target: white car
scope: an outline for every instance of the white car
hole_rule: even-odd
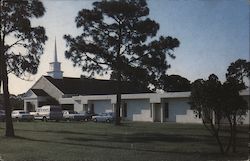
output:
[[[115,114],[112,112],[108,112],[104,113],[101,113],[95,116],[92,116],[92,120],[95,122],[107,122],[107,123],[111,122],[115,120]]]
[[[12,115],[11,113],[12,119],[19,121],[24,121],[22,120],[30,121],[34,120],[34,116],[30,114],[30,113],[23,110],[16,110],[12,111]]]
[[[61,107],[52,105],[45,105],[47,106],[43,106],[36,109],[36,112],[33,112],[34,118],[37,120],[47,121],[48,120],[54,120],[58,121],[63,119],[63,115]]]
[[[68,110],[64,110],[62,111],[63,115],[63,119],[69,121],[82,121],[86,119],[85,114],[83,113],[79,113],[75,111]]]

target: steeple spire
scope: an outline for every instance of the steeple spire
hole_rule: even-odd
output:
[[[57,51],[56,40],[56,36],[55,38],[55,51],[54,55],[55,53],[54,58],[54,62],[57,62]]]
[[[58,62],[57,55],[57,51],[56,40],[56,36],[55,39],[55,45],[54,58],[54,62],[51,62],[50,65],[50,71],[47,72],[48,75],[55,79],[62,79],[63,77],[63,71],[61,71],[61,64],[62,63]]]

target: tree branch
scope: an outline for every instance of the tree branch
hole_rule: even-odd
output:
[[[142,55],[137,58],[135,58],[129,61],[128,63],[132,63],[138,60],[147,55],[149,54],[147,53],[146,53]]]
[[[5,49],[5,52],[11,48],[12,47],[16,45],[21,45],[23,44],[18,42],[20,42],[26,39],[24,38],[18,40],[17,41],[9,46],[7,46],[9,47]]]
[[[106,62],[99,62],[87,55],[87,53],[84,53],[84,54],[87,58],[88,59],[89,59],[95,63],[100,66],[101,65],[112,65],[110,63]]]
[[[106,35],[110,37],[109,32],[107,29],[107,28],[104,30],[101,29],[95,26],[92,26],[92,27],[100,32],[102,32]],[[108,32],[108,33],[107,34],[107,32]]]

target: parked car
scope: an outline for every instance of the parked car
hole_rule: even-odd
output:
[[[34,116],[30,114],[30,113],[23,110],[13,110],[11,115],[12,119],[16,120],[17,121],[22,121],[27,120],[25,121],[30,121],[34,120]]]
[[[5,114],[5,111],[4,110],[0,110],[0,121],[5,121],[5,116],[6,118]]]
[[[86,119],[86,117],[84,113],[79,113],[75,111],[69,110],[64,110],[62,111],[63,115],[63,119],[69,121],[82,121]]]
[[[92,116],[92,120],[95,122],[107,122],[108,123],[114,121],[115,117],[115,113],[111,112],[107,112],[105,113],[101,113],[95,116]]]
[[[97,114],[94,113],[89,111],[85,112],[86,111],[82,111],[78,113],[85,115],[84,116],[84,121],[88,121],[92,120],[92,116],[96,116]]]
[[[34,118],[37,120],[47,121],[48,120],[54,120],[58,121],[63,119],[63,115],[62,110],[60,106],[49,105],[45,105],[47,106],[43,106],[38,108],[37,109],[35,113],[33,111]]]

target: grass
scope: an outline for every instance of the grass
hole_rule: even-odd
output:
[[[238,152],[235,154],[229,154],[225,156],[221,155],[215,141],[202,125],[179,124],[163,123],[125,123],[121,126],[117,127],[111,124],[100,123],[60,122],[44,122],[37,121],[33,122],[16,122],[14,125],[16,136],[15,138],[8,138],[4,137],[4,123],[0,123],[0,155],[5,161],[26,160],[65,160],[108,161],[154,161],[177,160],[246,160],[248,157],[248,150],[247,146],[248,140],[248,127],[244,126],[240,128],[240,132],[238,136]]]

